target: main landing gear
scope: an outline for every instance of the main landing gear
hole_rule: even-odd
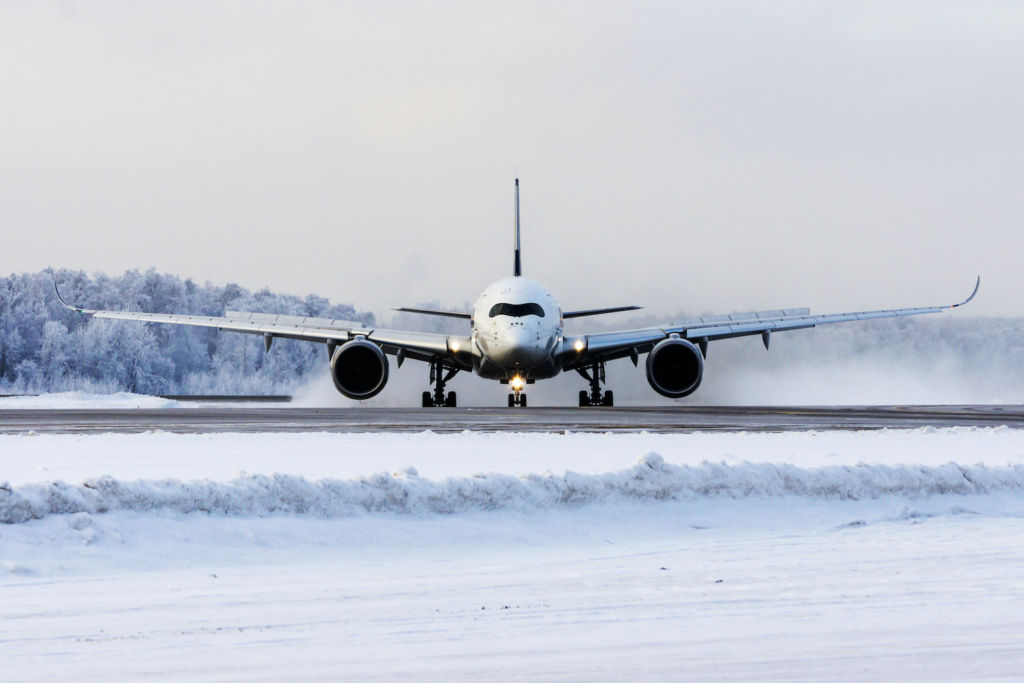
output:
[[[599,385],[605,381],[605,365],[602,361],[591,365],[587,368],[576,368],[576,371],[590,383],[590,391],[583,390],[579,391],[579,407],[600,406],[612,407],[614,403],[613,390],[602,391]]]
[[[430,383],[434,384],[434,392],[426,391],[422,392],[422,407],[457,407],[456,392],[450,391],[445,396],[445,386],[459,371],[459,367],[451,368],[446,371],[440,360],[431,361],[430,374]]]

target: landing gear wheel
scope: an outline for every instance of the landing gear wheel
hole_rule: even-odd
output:
[[[460,371],[458,367],[448,367],[447,371],[442,361],[438,359],[431,362],[429,381],[435,386],[432,393],[428,391],[422,393],[422,407],[456,407],[456,394],[453,390],[445,396],[445,384]]]
[[[590,386],[589,392],[585,390],[579,391],[579,407],[598,406],[612,407],[614,403],[613,392],[609,390],[602,392],[601,385],[605,380],[605,374],[604,363],[599,361],[589,366],[576,368],[577,373],[587,380]]]
[[[527,398],[525,393],[520,392],[515,394],[513,393],[508,394],[508,408],[519,407],[527,407]]]

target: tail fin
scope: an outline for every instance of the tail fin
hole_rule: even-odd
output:
[[[515,180],[515,231],[514,254],[514,270],[513,275],[517,277],[521,276],[520,237],[519,201],[519,181],[517,177]]]

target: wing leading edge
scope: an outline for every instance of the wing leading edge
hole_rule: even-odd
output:
[[[980,276],[971,294],[965,300],[950,305],[814,315],[810,314],[809,309],[786,309],[694,319],[664,326],[625,331],[567,337],[560,352],[563,369],[571,369],[602,361],[632,356],[649,351],[656,343],[673,335],[690,340],[705,350],[708,342],[729,338],[761,334],[767,347],[772,332],[811,328],[820,325],[859,320],[866,320],[936,313],[965,305],[975,297],[980,287]]]
[[[456,359],[453,350],[469,347],[461,338],[440,334],[371,328],[358,321],[229,311],[223,316],[208,316],[85,309],[69,304],[61,295],[55,281],[54,290],[60,304],[71,310],[89,317],[202,327],[263,336],[268,348],[273,338],[288,338],[337,345],[361,337],[377,343],[385,353],[399,356],[400,362],[406,358],[428,361],[444,358]]]

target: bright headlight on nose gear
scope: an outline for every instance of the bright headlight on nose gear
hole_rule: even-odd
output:
[[[574,343],[574,349],[578,352],[582,352],[585,346],[585,342],[581,339],[577,339]]]
[[[512,389],[516,391],[520,391],[524,386],[524,382],[523,378],[519,376],[516,376],[511,379],[511,385]]]

